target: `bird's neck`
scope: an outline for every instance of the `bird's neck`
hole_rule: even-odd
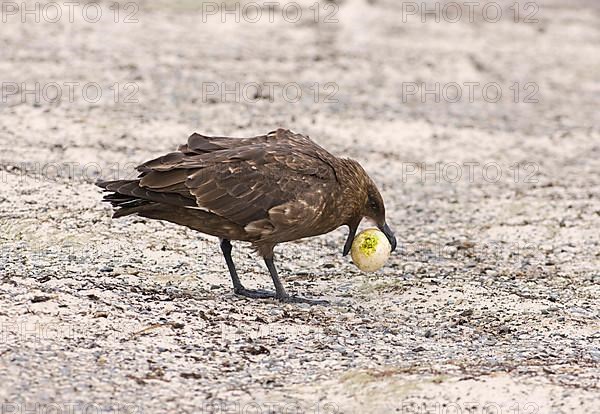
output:
[[[367,187],[370,180],[363,168],[356,161],[349,159],[339,159],[340,163],[336,171],[341,196],[336,198],[341,201],[338,207],[340,213],[340,217],[345,224],[352,224],[358,221],[362,218],[362,208],[366,203],[368,195],[367,192]]]

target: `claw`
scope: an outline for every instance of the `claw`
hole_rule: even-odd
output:
[[[282,295],[278,296],[273,292],[262,290],[256,290],[250,289],[243,288],[239,289],[235,289],[234,292],[236,295],[256,299],[276,299],[283,303],[305,303],[313,305],[329,305],[330,303],[325,300],[320,300],[304,298],[293,296],[287,295]]]
[[[252,298],[258,299],[275,298],[275,294],[272,292],[267,291],[263,290],[255,290],[243,288],[239,288],[241,289],[235,289],[234,292],[237,295]]]
[[[312,305],[330,305],[329,301],[325,300],[312,299],[292,296],[287,295],[289,296],[282,297],[277,299],[285,303],[304,303]]]

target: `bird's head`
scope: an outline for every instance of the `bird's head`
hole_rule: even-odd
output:
[[[391,250],[394,251],[397,243],[393,232],[388,225],[386,221],[385,207],[383,199],[377,188],[373,182],[370,180],[367,192],[367,199],[363,207],[363,217],[373,221],[376,226],[384,233],[391,246]]]
[[[363,170],[362,191],[363,195],[360,200],[359,211],[348,224],[350,231],[344,247],[343,254],[344,256],[348,254],[351,248],[358,226],[363,218],[370,220],[384,233],[390,244],[392,252],[394,251],[397,244],[395,236],[393,232],[386,222],[386,218],[385,205],[382,197],[376,185]]]

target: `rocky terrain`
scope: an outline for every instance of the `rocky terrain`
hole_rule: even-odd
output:
[[[131,3],[96,2],[71,5],[30,3],[27,15],[21,3],[3,2],[0,37],[2,88],[0,115],[0,412],[142,413],[179,412],[258,413],[600,413],[600,59],[600,9],[596,1],[497,2],[457,14],[448,3],[397,2],[389,0],[278,3],[258,9],[254,4],[218,3],[178,0]],[[255,301],[235,296],[216,240],[174,225],[132,217],[113,221],[94,182],[99,178],[134,177],[134,165],[178,147],[193,131],[214,135],[253,136],[279,127],[307,134],[333,153],[358,159],[379,185],[400,246],[380,272],[365,275],[341,255],[346,229],[278,247],[276,264],[290,294],[329,300],[328,306]],[[245,244],[234,244],[234,259],[247,287],[272,288],[267,269]]]

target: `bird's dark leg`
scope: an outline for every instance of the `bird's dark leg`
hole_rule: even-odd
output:
[[[228,239],[221,239],[220,244],[225,260],[229,270],[234,287],[235,294],[252,298],[275,298],[284,302],[294,302],[314,304],[328,304],[327,301],[314,300],[294,297],[288,295],[284,287],[279,278],[275,267],[271,250],[270,255],[263,257],[272,278],[276,291],[275,295],[271,292],[260,290],[253,290],[247,289],[242,285],[237,273],[231,254],[232,246]]]
[[[286,301],[290,299],[289,295],[286,292],[278,276],[277,271],[274,264],[273,257],[265,257],[264,259],[271,276],[276,289],[276,293],[275,297],[279,300]]]
[[[285,289],[278,276],[274,263],[272,255],[271,257],[265,257],[264,259],[273,281],[276,291],[275,298],[283,302],[302,303],[307,303],[313,305],[327,305],[330,303],[325,300],[317,300],[297,297],[291,296],[286,293]]]
[[[245,289],[242,284],[237,274],[237,272],[231,256],[232,246],[228,239],[221,239],[220,246],[223,254],[231,277],[234,286],[234,290],[237,294],[237,292]]]
[[[220,246],[226,262],[234,287],[234,292],[235,294],[253,298],[266,298],[273,297],[272,293],[264,291],[246,289],[242,284],[239,278],[231,255],[232,247],[231,242],[227,239],[221,239]]]

